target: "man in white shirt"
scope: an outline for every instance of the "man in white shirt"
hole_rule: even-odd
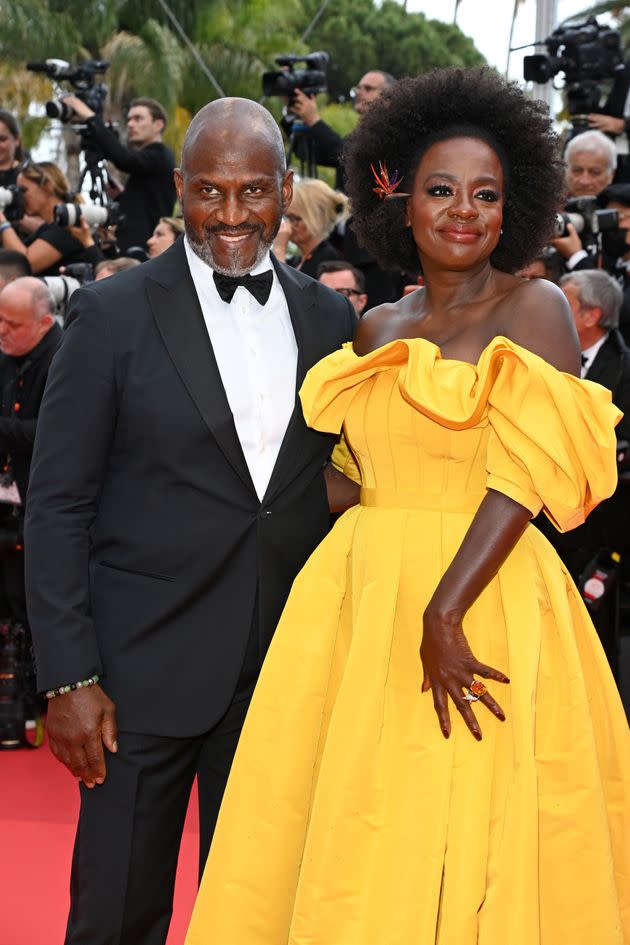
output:
[[[309,367],[352,337],[356,317],[347,299],[272,258],[268,252],[292,195],[292,174],[286,168],[280,132],[266,109],[245,99],[221,99],[201,109],[188,130],[176,179],[187,235],[154,260],[78,291],[72,298],[69,328],[52,370],[41,410],[31,478],[26,536],[29,603],[40,688],[49,694],[48,731],[53,752],[81,784],[81,807],[72,872],[72,903],[65,945],[163,945],[167,936],[179,842],[192,782],[199,779],[201,870],[205,859],[240,728],[266,650],[295,575],[326,532],[329,518],[324,471],[335,438],[307,429],[296,394]]]

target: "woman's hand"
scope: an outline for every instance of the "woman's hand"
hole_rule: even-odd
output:
[[[69,232],[86,248],[94,245],[94,241],[90,227],[85,219],[81,219],[78,226],[69,227]]]
[[[293,229],[291,224],[284,216],[273,244],[273,251],[277,259],[285,263],[288,243],[291,238]]]
[[[462,628],[462,615],[455,613],[441,613],[428,606],[423,618],[423,634],[420,653],[424,673],[422,692],[432,689],[434,705],[444,737],[449,738],[451,725],[448,702],[449,695],[475,738],[481,740],[481,731],[470,702],[463,697],[476,676],[504,683],[509,683],[508,677],[498,670],[478,661],[471,650]],[[506,720],[503,711],[488,690],[479,700],[501,721]]]

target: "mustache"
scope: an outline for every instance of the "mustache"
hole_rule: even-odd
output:
[[[263,232],[263,226],[251,226],[251,224],[243,224],[232,227],[226,226],[223,224],[215,224],[215,225],[203,227],[206,234],[216,234],[230,236],[240,235],[246,233]]]

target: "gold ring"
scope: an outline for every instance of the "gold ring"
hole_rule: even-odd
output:
[[[473,679],[473,680],[468,688],[465,692],[463,698],[467,701],[471,702],[478,701],[488,691],[486,686],[481,680]]]

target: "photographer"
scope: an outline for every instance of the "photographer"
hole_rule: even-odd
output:
[[[162,135],[167,122],[166,112],[159,102],[149,98],[137,98],[130,103],[127,119],[127,140],[130,147],[125,147],[115,134],[91,108],[75,95],[63,96],[63,103],[73,110],[75,117],[87,126],[87,134],[92,147],[96,148],[119,169],[130,176],[119,198],[120,209],[124,218],[117,228],[117,243],[122,255],[132,246],[144,247],[161,217],[172,215],[176,197],[173,173],[175,163],[173,153],[162,141]]]
[[[617,158],[614,143],[599,131],[587,131],[574,137],[568,142],[565,153],[567,196],[573,198],[596,196],[612,182],[615,171]],[[573,224],[569,222],[566,235],[553,240],[549,244],[562,256],[567,272],[582,269],[594,268],[597,264],[596,256],[586,248]]]
[[[54,207],[60,203],[79,202],[70,195],[68,182],[63,173],[54,163],[45,161],[38,163],[29,162],[21,167],[17,182],[24,192],[25,210],[27,214],[41,218],[44,222],[31,234],[23,240],[0,211],[0,238],[3,248],[19,252],[26,256],[33,272],[41,276],[57,275],[60,267],[79,262],[94,263],[104,257],[95,243],[89,228],[84,222],[78,227],[63,227],[54,222]]]
[[[308,134],[314,153],[315,163],[324,166],[335,167],[337,171],[336,189],[343,189],[343,174],[340,162],[343,145],[343,138],[321,119],[315,96],[305,94],[301,89],[296,88],[291,98],[289,113],[308,127]],[[361,116],[369,104],[380,96],[381,92],[395,83],[395,78],[388,73],[376,70],[365,74],[351,91],[355,111]]]

